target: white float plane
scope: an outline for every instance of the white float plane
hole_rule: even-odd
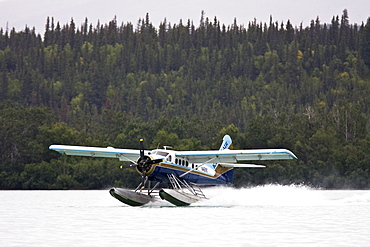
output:
[[[49,148],[63,154],[71,155],[97,157],[116,158],[122,161],[129,161],[131,164],[122,165],[121,168],[136,167],[137,171],[141,174],[142,179],[138,187],[134,190],[119,188],[112,188],[109,193],[121,202],[133,206],[140,206],[160,199],[165,200],[177,206],[186,206],[198,201],[206,198],[199,186],[206,185],[217,185],[228,184],[232,182],[233,172],[233,167],[258,168],[265,167],[264,165],[246,164],[246,161],[280,160],[297,158],[292,152],[286,149],[267,149],[229,150],[232,141],[229,135],[225,135],[221,146],[219,150],[200,151],[182,151],[168,150],[168,146],[163,149],[144,150],[143,139],[140,140],[140,150],[128,149],[121,149],[110,147],[106,148],[62,145],[51,145]]]

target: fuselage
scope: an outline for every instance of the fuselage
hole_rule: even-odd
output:
[[[159,149],[151,151],[147,155],[152,159],[163,159],[163,161],[159,163],[152,165],[149,170],[145,173],[150,181],[155,181],[168,182],[168,174],[173,174],[178,177],[180,177],[191,183],[202,185],[215,185],[228,184],[232,182],[233,168],[227,167],[223,167],[222,165],[215,163],[209,163],[205,164],[201,163],[191,163],[187,160],[176,156],[174,152],[170,150]],[[138,170],[141,175],[143,171]]]

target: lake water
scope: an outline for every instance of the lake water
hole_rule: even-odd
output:
[[[336,190],[332,191],[311,189],[303,186],[287,186],[269,185],[245,189],[221,188],[211,188],[203,190],[210,199],[187,207],[176,207],[164,202],[138,207],[129,207],[110,196],[108,190],[82,191],[0,191],[0,246],[148,246],[370,246],[370,191]]]

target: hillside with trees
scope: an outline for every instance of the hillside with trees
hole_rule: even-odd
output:
[[[138,139],[144,137],[147,149],[169,145],[178,150],[218,149],[224,134],[229,134],[233,139],[235,149],[256,148],[288,148],[298,156],[299,160],[266,162],[267,169],[236,169],[235,186],[251,186],[268,183],[301,184],[323,188],[370,188],[370,18],[360,25],[350,24],[348,14],[345,9],[342,16],[333,16],[331,23],[321,23],[318,17],[308,26],[294,26],[290,21],[279,23],[272,20],[268,23],[251,22],[241,26],[236,19],[232,25],[221,24],[216,17],[210,20],[202,12],[199,26],[190,21],[172,24],[164,20],[157,28],[151,23],[148,14],[136,24],[118,22],[114,19],[106,24],[90,24],[87,19],[80,27],[72,21],[62,25],[51,18],[47,19],[43,36],[27,26],[23,31],[0,30],[0,189],[39,189],[102,188],[113,186],[134,187],[140,178],[134,169],[119,170],[119,161],[64,156],[47,149],[50,144],[88,145],[138,148]]]

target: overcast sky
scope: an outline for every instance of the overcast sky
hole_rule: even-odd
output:
[[[145,18],[146,13],[149,13],[151,22],[157,26],[166,18],[167,22],[178,23],[181,18],[185,24],[189,18],[198,26],[202,10],[206,11],[204,15],[213,21],[215,15],[222,24],[231,25],[236,17],[238,24],[247,24],[255,19],[259,22],[269,22],[270,16],[276,21],[285,23],[289,19],[294,26],[299,26],[302,22],[304,27],[308,26],[311,20],[318,16],[322,23],[330,23],[333,16],[341,16],[344,9],[348,9],[350,24],[365,22],[370,15],[370,0],[243,0],[186,0],[182,1],[170,0],[0,0],[0,27],[10,29],[14,27],[17,31],[22,30],[25,26],[36,27],[36,32],[43,33],[47,16],[52,17],[62,25],[66,24],[73,18],[77,26],[83,23],[87,16],[89,23],[96,25],[99,19],[102,24],[109,22],[116,16],[119,24],[129,22],[136,24],[139,18]]]

